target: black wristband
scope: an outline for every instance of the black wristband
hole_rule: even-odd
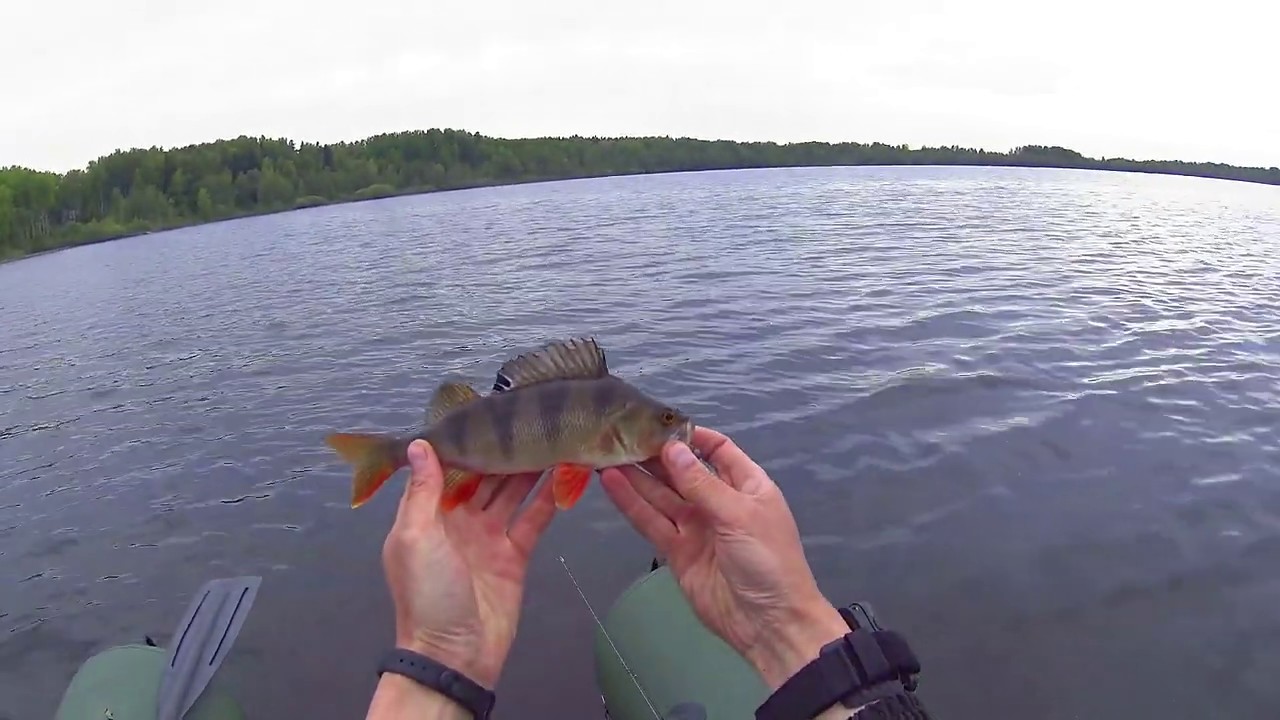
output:
[[[837,703],[851,709],[875,699],[909,692],[915,685],[913,675],[920,672],[919,663],[902,637],[890,631],[859,628],[822,647],[817,657],[785,681],[758,707],[755,716],[756,720],[802,720],[814,717]]]
[[[446,696],[471,712],[477,720],[488,720],[495,704],[495,694],[459,672],[419,653],[402,648],[393,648],[384,655],[380,663],[378,673],[391,672],[403,675]]]

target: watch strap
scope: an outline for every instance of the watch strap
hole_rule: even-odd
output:
[[[407,677],[449,698],[471,712],[477,720],[488,720],[496,701],[494,692],[482,686],[463,674],[422,654],[403,648],[392,648],[385,653],[379,665],[378,674],[393,672]]]
[[[755,720],[802,720],[815,717],[838,702],[849,708],[857,707],[873,699],[914,690],[914,675],[920,672],[920,664],[903,638],[893,631],[857,629],[824,646],[817,657],[789,678],[756,709]]]

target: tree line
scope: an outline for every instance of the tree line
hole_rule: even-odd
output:
[[[792,143],[714,141],[664,137],[500,139],[458,130],[433,129],[377,135],[360,141],[325,144],[246,136],[170,149],[138,148],[117,151],[63,174],[13,167],[0,168],[0,258],[145,232],[253,214],[385,196],[508,183],[643,173],[770,167],[857,165],[991,165],[1096,169],[1186,175],[1280,185],[1280,169],[1171,161],[1138,161],[1121,158],[1093,159],[1063,147],[1028,145],[1004,153],[955,146],[912,149],[905,145],[812,142]]]

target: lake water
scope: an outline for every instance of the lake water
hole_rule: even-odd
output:
[[[792,504],[821,586],[834,601],[867,600],[913,643],[925,666],[920,692],[939,717],[1275,717],[1280,703],[1280,274],[1280,188],[1186,178],[1053,170],[905,167],[719,172],[561,182],[390,199],[235,221],[69,250],[0,267],[0,719],[48,718],[77,664],[93,650],[151,635],[164,639],[203,579],[247,572],[265,576],[257,604],[225,672],[253,717],[362,717],[393,625],[378,556],[405,474],[363,508],[349,509],[349,472],[320,441],[332,429],[408,427],[417,421],[436,381],[455,373],[486,386],[501,359],[557,336],[595,334],[618,372],[733,436],[773,474]],[[533,559],[521,632],[499,689],[498,718],[601,717],[590,652],[592,620],[556,558],[562,553],[600,612],[647,565],[652,554],[594,483],[581,504],[558,518]]]

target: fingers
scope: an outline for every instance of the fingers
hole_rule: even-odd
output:
[[[502,487],[507,481],[507,475],[486,475],[480,479],[480,484],[476,488],[476,493],[461,504],[470,512],[482,512],[489,503],[498,492],[498,488]]]
[[[630,484],[643,499],[672,522],[678,526],[682,517],[689,510],[689,505],[663,480],[654,477],[655,473],[647,468],[641,469],[634,466],[623,466],[617,468],[626,478]],[[666,472],[662,471],[660,477],[666,478]]]
[[[621,468],[608,468],[601,471],[599,479],[606,493],[634,528],[638,532],[662,552],[666,552],[676,537],[678,531],[672,521],[645,499],[636,489]]]
[[[398,509],[395,524],[408,528],[420,527],[435,522],[438,518],[440,502],[443,485],[443,473],[438,459],[430,445],[425,440],[415,440],[410,445],[407,452],[411,473]]]
[[[670,479],[665,467],[664,467],[660,456],[639,462],[638,466],[648,474],[664,483],[669,485]]]
[[[484,508],[485,512],[499,521],[502,527],[507,527],[512,516],[519,507],[529,496],[535,488],[540,477],[540,473],[526,473],[521,475],[503,476],[492,493],[490,500]]]
[[[713,517],[723,517],[723,511],[737,503],[741,499],[736,490],[714,474],[694,456],[689,446],[672,440],[663,450],[662,461],[670,476],[671,485],[683,499],[697,506]],[[717,447],[717,452],[722,451],[724,447],[723,443]]]
[[[530,555],[540,537],[550,524],[556,512],[552,481],[541,483],[531,502],[513,520],[507,532],[512,543],[523,555]]]
[[[703,426],[696,426],[693,432],[690,444],[701,452],[708,459],[722,447],[733,442],[727,436],[719,432]]]
[[[709,461],[723,480],[738,490],[744,490],[744,484],[755,478],[767,477],[762,468],[756,463],[729,438],[723,434],[705,427],[698,426],[695,430],[691,439],[691,445],[698,450],[702,457]]]
[[[528,495],[537,479],[537,474],[532,475],[485,475],[482,479],[475,492],[460,508],[465,510],[464,514],[470,516],[489,512],[496,501],[507,490],[512,489],[512,481],[518,478],[525,478],[522,482],[516,483],[515,487],[524,491],[515,504],[516,508]],[[512,507],[502,519],[503,528],[509,517],[509,513],[515,509]]]

